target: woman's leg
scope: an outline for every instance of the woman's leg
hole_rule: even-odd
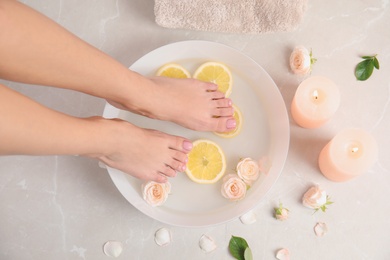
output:
[[[72,34],[48,18],[19,2],[11,0],[2,0],[0,6],[0,78],[26,83],[53,86],[75,90],[106,99],[122,108],[154,118],[171,121],[193,130],[225,132],[235,127],[235,122],[232,116],[233,112],[231,101],[218,92],[214,84],[201,82],[196,80],[181,80],[175,79],[147,78],[129,70],[107,55]]]
[[[80,118],[69,116],[47,108],[24,96],[0,84],[0,155],[12,155],[16,154],[33,155],[79,155],[97,158],[106,164],[141,179],[163,182],[169,177],[174,177],[177,171],[184,171],[187,159],[187,154],[192,148],[191,142],[184,138],[165,134],[158,131],[141,129],[127,122],[116,119],[104,119],[100,117]]]

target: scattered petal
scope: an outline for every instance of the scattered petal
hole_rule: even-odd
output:
[[[155,240],[156,244],[160,246],[164,246],[168,245],[171,241],[172,237],[171,238],[171,233],[168,229],[164,228],[161,228],[155,232]]]
[[[115,257],[116,258],[120,256],[123,250],[123,246],[121,242],[117,241],[107,241],[103,246],[103,250],[104,254],[111,257]]]
[[[266,175],[267,175],[272,166],[272,164],[271,160],[268,156],[264,156],[260,158],[258,164],[259,164],[259,168],[260,172],[265,174]]]
[[[206,235],[202,235],[199,242],[199,247],[206,253],[208,253],[216,249],[217,247],[217,246],[214,240],[210,237]]]
[[[314,233],[315,231],[316,236],[321,237],[325,235],[328,231],[327,225],[326,224],[322,222],[318,222],[315,226],[314,229]]]
[[[276,254],[276,258],[280,260],[289,260],[290,258],[290,253],[288,249],[283,248],[279,250],[278,250]]]
[[[252,211],[250,211],[246,213],[240,217],[240,220],[242,223],[247,225],[252,224],[256,222],[256,216],[254,212]]]

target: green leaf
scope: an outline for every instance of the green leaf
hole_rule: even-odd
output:
[[[355,75],[357,79],[362,81],[366,80],[372,75],[374,67],[375,68],[379,70],[380,67],[379,62],[376,56],[378,54],[371,56],[362,56],[362,57],[364,60],[357,65],[355,69]]]
[[[379,70],[379,68],[380,68],[378,59],[375,57],[374,58],[374,67]]]
[[[229,250],[233,257],[234,257],[239,260],[245,260],[245,250],[249,247],[245,239],[244,239],[240,237],[232,236],[229,243]]]
[[[362,56],[362,58],[366,60],[369,59],[374,59],[372,58],[376,56]]]
[[[374,61],[371,59],[366,59],[358,64],[356,67],[355,71],[355,75],[358,80],[363,81],[367,80],[371,75],[373,71],[374,67]]]
[[[251,247],[247,247],[244,252],[244,259],[247,260],[253,260],[253,257],[252,252],[250,248]]]

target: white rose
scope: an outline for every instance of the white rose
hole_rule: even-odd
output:
[[[293,73],[301,75],[308,74],[306,73],[310,72],[312,63],[314,63],[315,59],[312,59],[311,54],[306,48],[302,46],[299,46],[295,48],[291,54],[290,59],[290,66]]]
[[[257,180],[259,176],[259,164],[250,158],[245,158],[240,160],[236,167],[236,170],[239,177],[249,186],[250,186],[254,183],[253,182]]]
[[[317,210],[327,204],[327,196],[326,191],[322,190],[319,186],[312,186],[303,196],[303,197],[302,201],[303,205],[309,208],[315,209]]]
[[[240,200],[244,198],[246,194],[247,187],[244,181],[239,177],[235,174],[229,174],[224,177],[223,182],[221,189],[221,192],[223,196],[231,201],[236,201]]]
[[[152,206],[158,206],[163,204],[167,199],[171,189],[171,186],[169,182],[163,183],[158,183],[153,181],[149,181],[143,185],[143,197],[146,202]]]
[[[276,252],[276,259],[281,260],[290,260],[290,253],[288,249],[284,248],[281,249]]]

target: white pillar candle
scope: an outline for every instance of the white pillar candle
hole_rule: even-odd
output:
[[[364,173],[372,166],[377,159],[378,153],[378,147],[374,138],[366,131],[359,129],[345,129],[338,134],[324,147],[319,156],[319,167],[323,175],[330,180],[338,182],[347,181]]]
[[[328,78],[320,76],[313,76],[303,81],[298,87],[292,102],[291,109],[291,113],[293,118],[298,125],[305,128],[318,128],[324,124],[332,117],[339,107],[340,101],[340,95],[338,87]]]

